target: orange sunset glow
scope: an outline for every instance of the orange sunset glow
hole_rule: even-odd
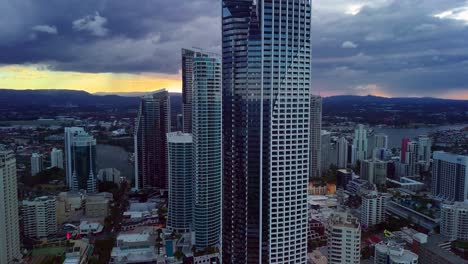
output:
[[[21,66],[19,65],[8,65],[6,66],[0,66],[0,87],[12,89],[64,89],[83,90],[91,93],[102,92],[110,93],[131,92],[148,92],[160,89],[165,88],[171,92],[181,92],[181,84],[180,75],[170,75],[145,73],[139,74],[94,73],[67,72],[46,70],[44,66],[38,65]]]

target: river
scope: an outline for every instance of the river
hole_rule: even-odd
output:
[[[128,152],[124,148],[116,146],[103,144],[97,144],[96,149],[96,163],[97,169],[110,168],[115,168],[121,172],[121,176],[131,180],[134,176],[134,168],[133,164],[129,163],[128,158]]]
[[[431,132],[436,131],[454,129],[460,129],[468,126],[468,124],[457,124],[455,125],[447,125],[430,127],[408,128],[390,128],[382,127],[384,128],[376,127],[373,128],[376,133],[382,133],[388,135],[388,146],[391,150],[391,148],[397,148],[401,147],[401,142],[403,138],[408,138],[412,139],[420,135],[426,135]]]

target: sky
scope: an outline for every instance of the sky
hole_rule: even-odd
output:
[[[198,47],[215,52],[221,52],[220,27],[221,0],[148,0],[128,1],[96,0],[50,0],[46,2],[37,0],[0,0],[0,88],[27,89],[77,89],[92,92],[105,92],[109,93],[153,91],[162,88],[175,92],[181,91],[180,71],[181,65],[180,48]],[[313,53],[312,88],[315,93],[327,96],[340,94],[375,95],[392,97],[423,96],[460,99],[468,99],[468,0],[313,0],[312,39]]]

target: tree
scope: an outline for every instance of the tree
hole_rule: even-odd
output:
[[[178,260],[179,260],[185,257],[184,253],[182,251],[178,250],[174,253],[174,257]]]

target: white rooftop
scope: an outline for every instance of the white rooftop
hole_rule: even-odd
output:
[[[141,242],[148,241],[150,237],[150,235],[148,234],[120,234],[117,236],[117,240],[119,241],[128,242]]]

